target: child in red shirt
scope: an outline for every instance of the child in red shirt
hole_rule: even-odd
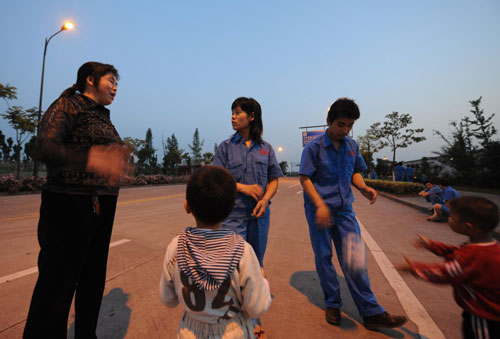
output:
[[[425,263],[412,261],[405,257],[407,263],[398,265],[398,269],[402,271],[409,271],[417,277],[426,281],[442,284],[452,284],[455,300],[463,310],[462,332],[465,338],[500,338],[500,244],[492,237],[492,233],[499,221],[499,210],[495,203],[485,198],[470,196],[465,196],[450,200],[447,204],[450,208],[449,226],[454,232],[468,236],[470,241],[458,247],[430,240],[420,235],[415,243],[416,247],[427,249],[437,255],[445,258],[444,263]]]

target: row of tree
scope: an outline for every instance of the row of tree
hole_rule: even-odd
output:
[[[433,130],[434,134],[439,136],[446,144],[439,149],[431,152],[439,157],[439,161],[449,166],[455,170],[455,182],[464,185],[487,186],[500,187],[500,141],[493,139],[497,131],[493,124],[494,114],[486,116],[481,106],[482,96],[476,100],[469,101],[472,107],[469,116],[464,116],[460,121],[450,121],[451,130],[448,136],[438,130]],[[396,162],[396,151],[401,148],[405,148],[411,145],[426,140],[421,134],[425,130],[421,128],[417,129],[410,128],[412,117],[408,114],[393,113],[386,115],[386,121],[373,123],[363,136],[358,137],[358,144],[371,172],[376,167],[377,173],[384,173],[388,162],[377,158],[377,167],[374,163],[374,154],[386,147],[390,147],[393,156],[390,165],[392,170]],[[418,172],[427,176],[435,176],[440,174],[430,167],[425,157]]]
[[[127,137],[122,140],[129,146],[131,153],[130,163],[135,170],[135,174],[157,174],[161,173],[171,175],[189,174],[192,167],[198,167],[203,164],[208,164],[212,163],[215,152],[217,148],[217,144],[214,145],[214,153],[210,152],[203,153],[204,140],[200,140],[199,130],[196,128],[193,135],[192,144],[188,145],[190,152],[187,152],[179,147],[179,144],[175,134],[162,141],[164,155],[162,163],[158,163],[158,158],[156,154],[157,149],[153,148],[153,137],[151,129],[147,129],[145,139],[140,139]]]

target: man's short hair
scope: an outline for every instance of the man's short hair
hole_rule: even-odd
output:
[[[333,103],[330,107],[328,113],[327,119],[329,124],[333,123],[337,119],[342,117],[356,120],[360,117],[360,113],[359,108],[356,103],[352,99],[348,98],[340,98]]]
[[[497,205],[492,201],[483,197],[473,196],[464,196],[452,199],[448,202],[451,214],[456,214],[461,222],[468,222],[486,232],[490,232],[495,229],[499,221],[499,210]]]

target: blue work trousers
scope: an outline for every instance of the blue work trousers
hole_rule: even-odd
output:
[[[378,304],[374,295],[371,289],[367,270],[352,275],[345,266],[343,258],[344,256],[342,243],[342,239],[346,238],[349,233],[354,233],[360,236],[360,229],[351,206],[339,210],[331,210],[333,216],[335,221],[335,225],[325,229],[321,229],[315,224],[316,214],[315,216],[316,209],[306,207],[305,211],[309,229],[311,242],[315,256],[315,261],[316,269],[320,279],[320,283],[325,297],[326,306],[333,308],[340,308],[342,304],[340,289],[335,268],[332,262],[332,239],[335,246],[338,259],[352,297],[356,305],[361,316],[365,317],[379,314],[385,311],[383,307]]]
[[[267,206],[265,213],[259,218],[228,218],[222,222],[222,228],[231,230],[242,236],[252,247],[259,261],[261,267],[263,267],[264,253],[265,255],[270,224],[270,210]]]

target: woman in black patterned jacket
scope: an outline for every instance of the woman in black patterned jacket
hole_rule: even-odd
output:
[[[76,84],[64,91],[45,113],[42,119],[37,140],[37,155],[47,166],[47,183],[43,190],[38,229],[38,238],[41,249],[38,260],[39,276],[33,293],[23,338],[66,338],[68,316],[73,297],[75,295],[75,338],[97,338],[95,333],[101,301],[104,290],[108,252],[119,188],[118,181],[125,169],[128,155],[119,135],[110,120],[110,113],[106,106],[112,103],[117,91],[118,71],[111,65],[94,62],[88,62],[79,67]]]

